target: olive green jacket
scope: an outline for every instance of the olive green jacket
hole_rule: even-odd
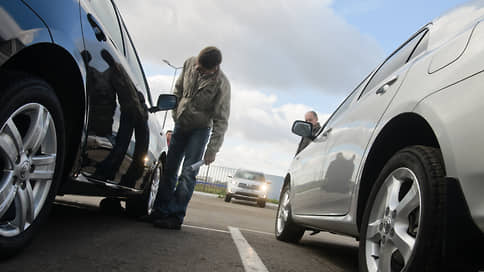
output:
[[[191,57],[185,61],[182,72],[175,85],[175,94],[178,99],[178,104],[177,108],[173,110],[173,117],[175,124],[184,130],[188,130],[198,128],[211,127],[212,130],[206,153],[215,155],[219,150],[223,142],[225,133],[228,126],[228,120],[230,112],[230,84],[224,73],[220,70],[213,75],[207,76],[201,74],[196,70],[197,57]]]

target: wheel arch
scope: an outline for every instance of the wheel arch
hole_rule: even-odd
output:
[[[166,153],[167,152],[163,151],[160,156],[159,160],[160,162],[163,166],[163,168],[166,164]]]
[[[379,133],[372,145],[365,162],[359,185],[357,209],[357,226],[359,231],[361,225],[362,219],[372,187],[382,169],[387,161],[399,150],[408,146],[415,145],[422,145],[440,148],[436,135],[427,121],[421,116],[415,113],[410,112],[401,114],[395,117],[388,122]]]
[[[66,144],[66,158],[64,170],[64,175],[69,175],[74,167],[85,130],[86,120],[86,98],[84,80],[78,64],[70,53],[63,48],[55,44],[49,43],[39,43],[23,49],[13,56],[1,67],[3,72],[17,72],[29,74],[43,79],[51,85],[60,101],[65,120]]]
[[[285,186],[289,184],[290,186],[291,178],[291,177],[289,173],[287,174],[285,175],[287,176],[285,176],[283,184],[281,188],[281,193],[279,194],[282,194],[282,190]]]

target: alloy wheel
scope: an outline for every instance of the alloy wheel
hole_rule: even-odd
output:
[[[17,236],[29,228],[41,211],[49,193],[54,175],[56,163],[57,147],[57,138],[55,126],[53,119],[47,108],[37,103],[30,103],[22,106],[13,113],[2,126],[0,130],[0,165],[2,169],[0,175],[0,236],[9,237]]]
[[[408,264],[413,252],[418,233],[421,214],[421,194],[418,180],[414,172],[408,168],[398,168],[391,173],[384,181],[377,194],[370,213],[366,235],[366,241],[365,252],[368,271],[402,271],[404,267]]]
[[[276,225],[277,223],[277,228],[276,228],[278,233],[282,233],[283,232],[288,219],[289,213],[289,205],[290,201],[289,194],[289,190],[286,190],[281,198],[279,207],[278,211]]]
[[[160,180],[161,173],[161,169],[160,168],[156,168],[155,172],[154,172],[150,190],[148,201],[148,215],[152,213],[154,206],[154,205],[158,191]]]

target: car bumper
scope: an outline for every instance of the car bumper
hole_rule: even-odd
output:
[[[244,189],[240,188],[229,188],[227,192],[227,194],[231,195],[231,197],[238,199],[240,199],[250,201],[265,200],[267,197],[266,192],[261,191]]]

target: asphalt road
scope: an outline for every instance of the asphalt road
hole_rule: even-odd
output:
[[[90,198],[69,196],[58,198],[48,222],[30,245],[19,255],[0,264],[0,272],[12,271],[251,271],[310,271],[357,271],[357,242],[350,238],[324,233],[312,236],[307,232],[299,245],[284,243],[276,240],[273,233],[276,208],[268,206],[262,209],[248,202],[234,200],[229,204],[218,198],[196,194],[191,201],[185,223],[180,231],[158,229],[147,223],[135,221],[121,213],[107,213],[98,207],[100,198]]]

